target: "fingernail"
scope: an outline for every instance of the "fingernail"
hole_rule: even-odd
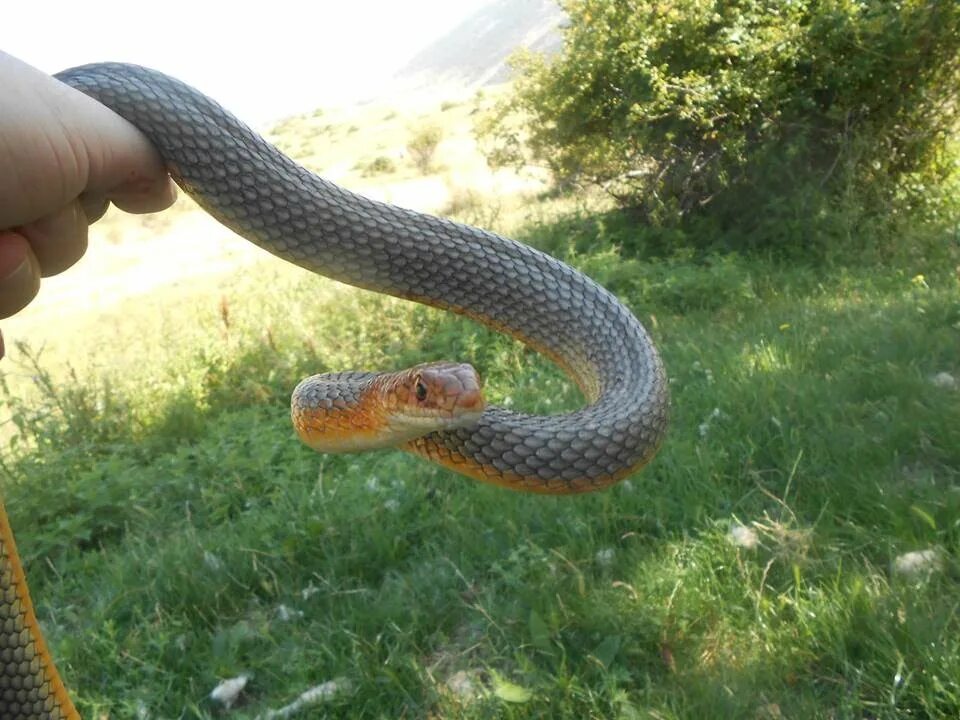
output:
[[[0,283],[9,284],[23,282],[27,277],[27,276],[32,274],[31,262],[29,257],[24,257],[21,263],[18,265],[4,277],[0,279]]]

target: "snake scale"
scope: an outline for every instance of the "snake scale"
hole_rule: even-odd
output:
[[[490,232],[374,201],[340,188],[297,165],[204,94],[162,73],[134,65],[103,63],[74,68],[56,76],[66,84],[93,97],[137,127],[157,147],[175,181],[217,220],[269,252],[307,269],[342,282],[462,314],[516,338],[552,359],[578,384],[588,404],[567,414],[535,416],[487,406],[468,427],[433,432],[408,440],[402,447],[472,478],[524,491],[558,494],[587,492],[605,487],[646,465],[656,452],[667,428],[668,385],[659,355],[643,325],[614,296],[586,276],[547,254]],[[7,720],[78,718],[53,664],[35,617],[5,513],[0,520],[0,718]]]

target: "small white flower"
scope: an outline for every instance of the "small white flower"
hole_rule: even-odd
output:
[[[277,607],[276,612],[277,618],[282,622],[289,622],[303,617],[304,615],[303,611],[291,608],[283,604],[282,604]]]
[[[305,588],[301,590],[301,596],[303,600],[307,600],[314,595],[320,592],[320,589],[315,586],[311,584]]]
[[[239,676],[221,681],[210,693],[211,700],[219,703],[226,709],[230,709],[236,701],[250,679],[249,675],[244,674]]]
[[[366,484],[366,489],[371,492],[376,492],[379,488],[380,483],[379,478],[375,476],[372,476],[367,479]]]
[[[719,408],[715,407],[703,422],[697,427],[701,438],[706,437],[711,424],[714,420],[721,418],[722,414]]]
[[[738,547],[749,549],[755,548],[759,542],[757,534],[752,528],[738,523],[730,527],[728,538],[731,543]]]
[[[218,572],[223,569],[223,562],[213,553],[207,550],[205,550],[203,554],[203,559],[204,563],[210,571]]]
[[[399,509],[400,505],[398,500],[394,498],[389,498],[384,503],[384,508],[391,512],[395,512]]]
[[[598,565],[604,566],[608,566],[612,564],[615,554],[615,548],[605,548],[598,551],[595,556],[595,559]]]

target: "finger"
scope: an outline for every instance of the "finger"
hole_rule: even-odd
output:
[[[64,93],[73,105],[77,114],[72,119],[71,134],[83,143],[87,164],[86,182],[83,191],[90,195],[108,198],[123,209],[132,212],[152,212],[164,209],[174,202],[176,194],[161,157],[144,135],[131,124],[92,98],[65,85],[61,85]]]
[[[17,229],[29,242],[34,255],[39,263],[41,277],[47,277],[62,272],[77,262],[86,251],[88,240],[88,219],[79,202],[74,201],[59,211]]]
[[[40,284],[40,268],[39,263],[34,255],[26,238],[14,231],[1,231],[0,236],[0,318],[9,317],[25,307],[37,294]]]
[[[5,355],[5,346],[3,336],[1,331],[0,334],[0,359],[2,359]]]
[[[109,200],[120,209],[130,213],[140,214],[158,212],[167,208],[175,202],[177,195],[176,185],[166,174],[159,178],[144,178],[126,183],[114,189],[108,193]]]
[[[105,214],[111,203],[127,213],[142,214],[158,212],[167,208],[175,202],[177,195],[177,187],[167,176],[158,183],[143,183],[129,187],[123,187],[110,193],[109,197],[86,193],[80,197],[80,202],[89,224],[93,224]]]
[[[100,196],[88,195],[82,195],[79,200],[81,206],[87,219],[88,224],[92,224],[98,221],[106,212],[109,209],[110,201]]]

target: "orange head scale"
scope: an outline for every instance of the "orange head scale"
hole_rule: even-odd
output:
[[[402,371],[386,373],[351,372],[321,374],[306,378],[294,390],[291,403],[293,424],[300,438],[312,448],[321,452],[352,452],[395,447],[432,432],[472,426],[479,420],[486,406],[478,374],[471,365],[445,362],[420,364]]]

